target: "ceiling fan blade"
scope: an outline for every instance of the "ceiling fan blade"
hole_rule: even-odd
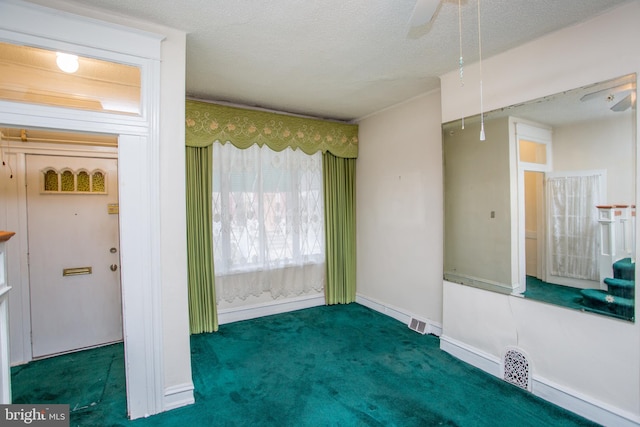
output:
[[[418,27],[429,23],[432,19],[440,3],[440,0],[416,0],[416,1],[410,20],[410,28]]]
[[[616,94],[627,91],[634,90],[636,86],[635,87],[635,83],[629,83],[621,85],[614,87],[605,89],[590,93],[585,95],[580,98],[581,101],[587,101],[605,96]]]
[[[625,111],[633,105],[633,98],[632,94],[629,94],[623,99],[611,107],[611,110],[617,112]]]

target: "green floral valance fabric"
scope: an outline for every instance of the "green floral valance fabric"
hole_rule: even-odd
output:
[[[265,145],[276,151],[280,151],[287,147],[299,149],[308,154],[319,152],[330,152],[336,156],[344,158],[356,158],[358,153],[358,125],[289,116],[281,114],[244,109],[197,101],[186,100],[186,145],[193,147],[205,147],[218,140],[223,143],[230,142],[236,147],[244,149],[254,144]]]

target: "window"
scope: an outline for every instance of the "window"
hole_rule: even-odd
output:
[[[60,194],[107,194],[105,175],[104,172],[97,170],[90,173],[85,170],[74,171],[66,168],[59,172],[53,169],[49,169],[42,171],[41,188],[43,193],[51,194],[55,193]]]
[[[94,111],[111,112],[123,114],[141,115],[141,72],[140,67],[128,65],[82,56],[73,55],[66,52],[56,52],[51,50],[0,42],[0,71],[3,77],[0,83],[0,99],[5,100],[80,109]]]
[[[322,153],[308,155],[301,151],[287,148],[278,153],[265,146],[253,145],[246,149],[239,149],[230,144],[221,144],[216,142],[213,147],[213,216],[214,260],[216,276],[216,287],[222,291],[222,298],[228,301],[239,298],[270,292],[273,297],[305,293],[308,287],[300,275],[300,268],[313,265],[316,271],[324,271],[324,215],[322,181]],[[249,279],[244,276],[242,285],[218,280],[218,276],[228,276],[252,272],[265,272],[286,269],[294,271],[298,269],[296,277],[287,279],[279,276],[276,293],[269,282],[274,281],[273,276]],[[317,277],[312,287],[317,288]]]
[[[529,141],[523,139],[519,139],[519,153],[520,161],[523,162],[542,164],[542,165],[547,164],[547,150],[548,144]]]

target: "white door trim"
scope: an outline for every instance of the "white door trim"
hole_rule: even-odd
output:
[[[520,295],[526,291],[526,258],[525,245],[526,240],[525,217],[525,198],[524,179],[525,171],[546,172],[552,168],[552,155],[551,151],[552,137],[552,129],[547,126],[514,117],[509,117],[510,146],[512,159],[512,184],[511,189],[512,211],[516,213],[512,218],[512,248],[516,249],[512,251],[512,277],[515,281],[513,294]],[[520,146],[519,141],[522,139],[546,145],[546,164],[531,163],[520,161]],[[515,186],[513,180],[515,174]]]
[[[162,36],[131,29],[14,0],[6,0],[0,3],[0,40],[54,49],[64,47],[69,51],[111,61],[135,64],[142,68],[142,115],[137,117],[0,101],[0,124],[89,132],[99,132],[119,135],[120,236],[122,268],[123,312],[128,413],[131,418],[139,418],[163,411],[164,382],[161,304],[159,188],[159,141],[160,47]]]

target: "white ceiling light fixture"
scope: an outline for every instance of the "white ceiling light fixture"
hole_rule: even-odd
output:
[[[71,54],[64,53],[60,52],[56,52],[56,64],[63,72],[68,73],[75,73],[79,67],[78,56]]]

